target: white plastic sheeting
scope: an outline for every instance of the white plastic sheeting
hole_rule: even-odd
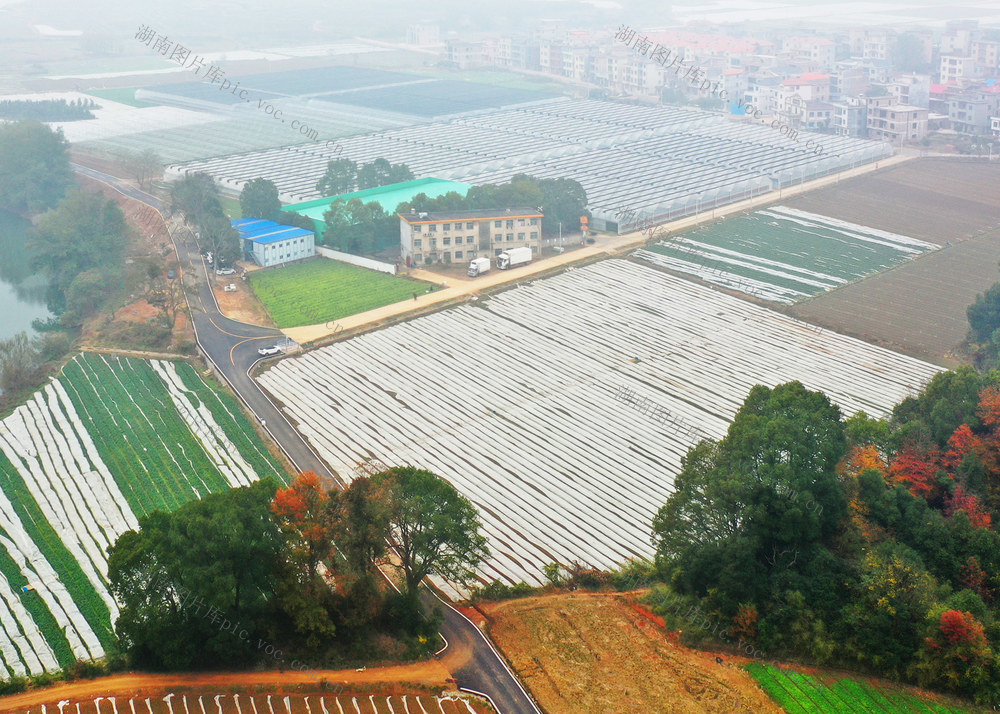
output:
[[[750,303],[628,261],[610,260],[496,295],[480,303],[427,316],[282,361],[261,376],[260,383],[282,401],[312,445],[346,479],[356,463],[372,456],[392,465],[408,463],[431,470],[450,481],[478,507],[493,555],[479,576],[542,584],[545,563],[580,561],[605,569],[630,557],[651,555],[651,518],[666,499],[691,440],[614,399],[620,385],[659,404],[699,431],[720,439],[751,386],[798,380],[827,394],[848,415],[860,409],[884,417],[894,404],[929,380],[939,368],[869,344],[811,326]]]

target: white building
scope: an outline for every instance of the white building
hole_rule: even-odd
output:
[[[250,254],[255,262],[262,267],[269,267],[315,256],[315,236],[313,232],[301,228],[279,224],[273,221],[253,218],[245,218],[232,222],[233,227],[237,229],[244,244],[245,252]]]

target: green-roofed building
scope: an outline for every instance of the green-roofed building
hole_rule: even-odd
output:
[[[390,215],[394,214],[398,205],[403,202],[411,201],[416,195],[423,193],[432,199],[453,191],[464,197],[473,185],[454,181],[431,178],[424,178],[343,194],[285,206],[281,210],[297,213],[313,220],[318,237],[327,229],[323,216],[332,202],[338,199],[349,201],[355,198],[360,199],[363,203],[376,202]]]

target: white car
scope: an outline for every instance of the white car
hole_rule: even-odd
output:
[[[232,268],[219,268],[215,271],[218,276],[230,275],[235,274],[236,271]]]
[[[276,345],[264,347],[258,349],[258,354],[262,356],[269,356],[281,353],[281,348]]]
[[[237,287],[235,284],[231,283],[225,286],[224,286],[223,290],[226,292],[235,292],[237,291]]]

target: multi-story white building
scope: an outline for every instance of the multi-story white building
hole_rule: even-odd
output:
[[[783,50],[790,53],[795,57],[807,61],[811,71],[827,72],[833,69],[836,59],[836,43],[829,39],[820,37],[791,37],[785,39],[782,45]]]
[[[441,262],[468,262],[477,257],[492,257],[512,248],[529,246],[537,257],[541,243],[541,224],[544,214],[533,209],[520,207],[519,208],[436,212],[412,212],[408,214],[398,214],[400,221],[401,256],[409,266]]]
[[[975,57],[966,55],[942,54],[940,58],[939,75],[941,84],[957,84],[964,80],[973,80],[978,77]]]
[[[929,110],[925,108],[894,103],[893,97],[872,97],[868,99],[867,116],[868,138],[880,139],[900,145],[908,141],[917,141],[926,136]]]

